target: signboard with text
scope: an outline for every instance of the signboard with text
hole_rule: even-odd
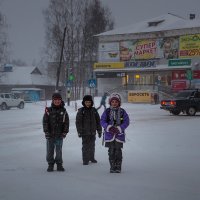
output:
[[[126,73],[124,72],[96,72],[96,77],[99,78],[121,78],[126,76]]]
[[[190,66],[191,64],[191,59],[173,59],[168,61],[168,66]]]
[[[188,35],[180,36],[180,37],[179,41],[180,39],[179,45],[180,43],[179,50],[179,58],[197,57],[199,57],[200,55],[200,34],[195,34],[193,35]]]
[[[128,102],[139,103],[150,103],[151,101],[151,92],[147,91],[128,91]]]

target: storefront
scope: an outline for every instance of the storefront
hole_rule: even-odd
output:
[[[200,63],[200,28],[198,23],[196,27],[191,30],[190,26],[191,22],[170,14],[159,17],[136,24],[139,28],[138,30],[136,26],[131,30],[126,29],[126,31],[121,29],[103,33],[99,35],[98,62],[94,64],[94,70],[97,80],[98,93],[100,94],[106,91],[119,91],[120,89],[127,92],[131,91],[168,92],[170,93],[177,92],[181,90],[193,87],[197,88],[200,84],[199,67],[194,74],[195,63]],[[172,26],[173,22],[176,28],[168,30],[168,25]],[[182,23],[176,24],[179,20]],[[184,24],[184,26],[179,26],[179,24]]]

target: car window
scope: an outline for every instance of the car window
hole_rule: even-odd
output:
[[[10,98],[10,95],[9,94],[5,94],[5,98]]]
[[[200,92],[196,92],[194,97],[196,98],[200,98]]]
[[[177,98],[186,98],[191,96],[192,94],[192,92],[190,91],[184,91],[186,92],[181,92],[176,95]]]

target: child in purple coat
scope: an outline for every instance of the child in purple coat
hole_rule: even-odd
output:
[[[110,95],[109,101],[110,107],[106,109],[103,113],[101,117],[101,125],[104,129],[104,136],[105,146],[108,147],[108,151],[110,166],[110,173],[120,173],[121,171],[122,159],[122,152],[123,144],[125,141],[125,130],[129,125],[129,117],[125,110],[121,107],[121,98],[119,94],[118,93],[114,93]]]

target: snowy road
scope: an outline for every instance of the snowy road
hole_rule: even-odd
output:
[[[77,136],[75,128],[75,117],[76,113],[73,106],[67,107],[70,117],[70,132],[64,142],[63,151],[64,166],[67,172],[56,172],[50,173],[46,172],[47,164],[45,158],[45,140],[42,131],[42,117],[44,109],[44,103],[37,103],[35,104],[26,104],[25,110],[13,109],[6,111],[0,111],[0,200],[39,200],[37,199],[49,200],[53,199],[60,200],[121,200],[200,200],[200,132],[199,130],[200,116],[191,117],[185,116],[173,116],[166,112],[159,109],[159,105],[129,104],[123,104],[122,107],[126,109],[130,116],[131,124],[127,130],[127,141],[123,150],[123,165],[121,174],[109,174],[109,168],[107,149],[101,145],[101,139],[97,138],[96,143],[96,157],[99,163],[86,166],[82,166],[81,155],[81,141]]]

